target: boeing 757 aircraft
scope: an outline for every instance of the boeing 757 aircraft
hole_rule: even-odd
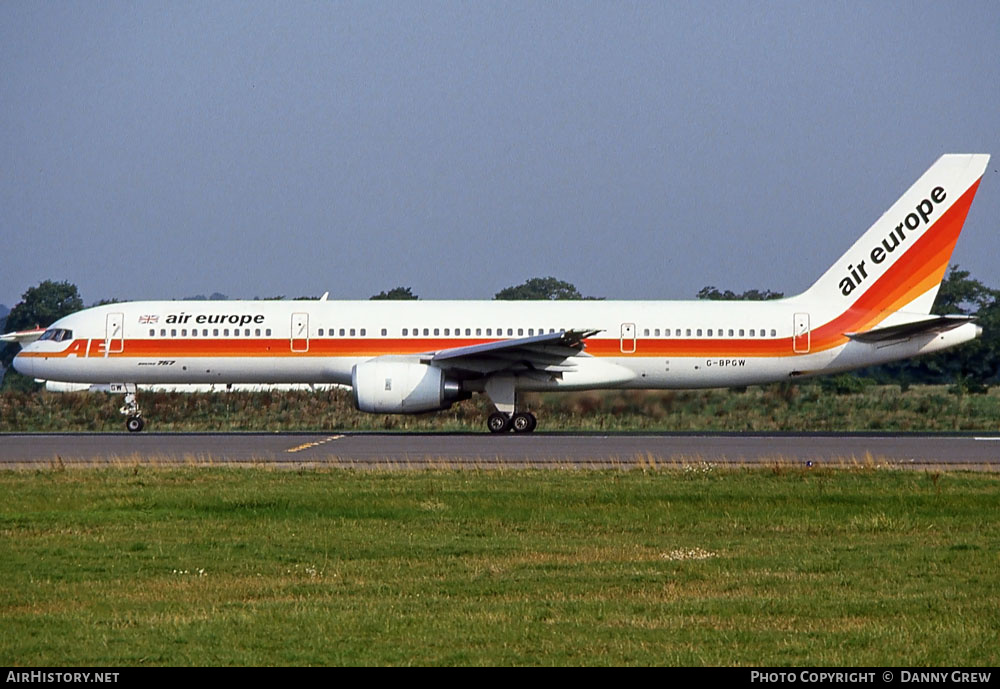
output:
[[[110,304],[87,309],[60,319],[19,353],[13,364],[24,375],[51,381],[109,384],[124,395],[127,430],[140,431],[145,424],[135,395],[138,383],[334,383],[351,386],[357,409],[374,413],[414,413],[445,409],[477,392],[487,394],[497,409],[486,420],[490,432],[532,432],[536,416],[518,405],[519,392],[627,388],[654,389],[744,386],[845,371],[937,351],[974,339],[982,331],[968,316],[933,316],[929,313],[989,158],[985,155],[944,155],[805,292],[790,298],[764,302],[684,301],[328,301],[218,301],[195,302],[157,301]]]

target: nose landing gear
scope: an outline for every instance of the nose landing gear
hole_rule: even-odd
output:
[[[144,426],[144,422],[141,411],[137,402],[136,386],[133,384],[126,384],[125,389],[125,404],[119,409],[120,413],[126,416],[126,429],[130,432],[139,432],[143,430]]]

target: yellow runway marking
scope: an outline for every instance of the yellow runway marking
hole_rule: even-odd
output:
[[[295,453],[330,442],[337,439],[345,437],[341,434],[331,436],[319,441],[307,443],[290,448],[286,450],[286,453]]]

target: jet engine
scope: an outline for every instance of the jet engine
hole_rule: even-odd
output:
[[[472,394],[462,390],[459,382],[447,378],[442,370],[430,365],[409,361],[384,360],[377,358],[354,366],[352,373],[352,387],[355,406],[362,411],[372,413],[414,413],[446,409],[456,401],[469,398]]]

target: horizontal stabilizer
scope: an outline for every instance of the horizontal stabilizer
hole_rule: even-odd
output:
[[[891,326],[877,328],[862,332],[844,334],[855,341],[874,343],[900,339],[905,339],[920,335],[939,333],[954,329],[974,320],[974,316],[958,315],[948,315],[946,316],[936,316],[917,321]]]

